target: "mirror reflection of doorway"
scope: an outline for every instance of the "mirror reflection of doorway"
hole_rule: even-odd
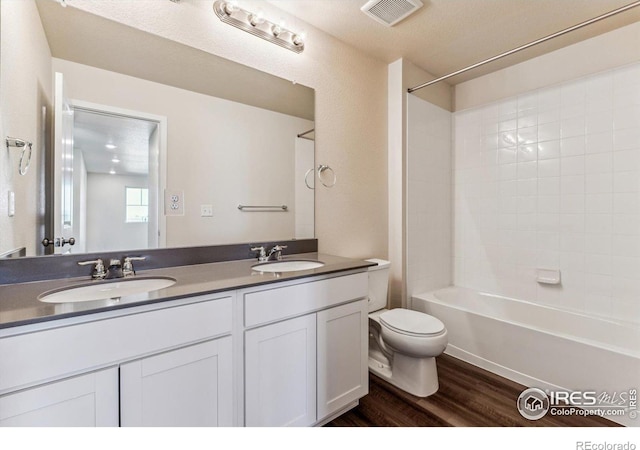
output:
[[[73,253],[95,252],[130,249],[158,248],[158,186],[159,122],[120,115],[92,108],[73,106],[73,203],[74,231],[77,235]]]

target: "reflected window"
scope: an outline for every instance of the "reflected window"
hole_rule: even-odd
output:
[[[133,223],[148,222],[148,189],[144,188],[126,187],[126,223]]]

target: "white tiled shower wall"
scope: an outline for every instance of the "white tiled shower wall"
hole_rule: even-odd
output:
[[[634,64],[454,114],[453,199],[454,209],[453,264],[455,285],[605,317],[640,322],[640,64]],[[535,268],[561,269],[562,284],[558,286],[540,285],[535,280]]]
[[[451,284],[451,112],[409,94],[407,101],[407,266],[407,296],[445,287]]]

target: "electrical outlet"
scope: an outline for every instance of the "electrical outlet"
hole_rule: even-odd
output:
[[[184,215],[184,192],[175,190],[165,190],[165,215],[170,215],[179,216]]]
[[[212,205],[207,204],[205,205],[201,205],[201,217],[212,217],[213,215],[213,209]]]

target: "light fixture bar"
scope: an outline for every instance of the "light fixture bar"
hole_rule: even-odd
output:
[[[258,15],[243,9],[228,1],[218,0],[213,3],[213,11],[219,17],[221,21],[292,51],[296,53],[301,53],[304,49],[304,41],[300,35],[281,26],[262,18]]]

